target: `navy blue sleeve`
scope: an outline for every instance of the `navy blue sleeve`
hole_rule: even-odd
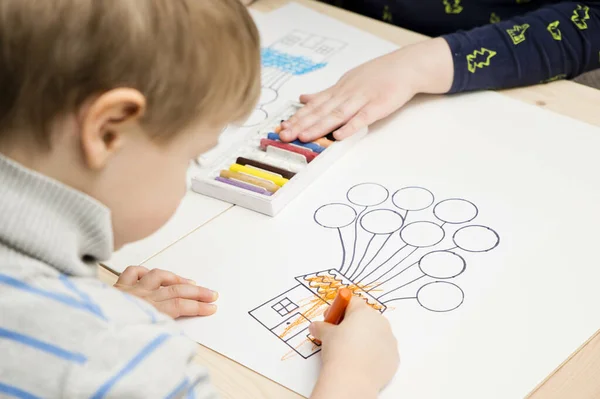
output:
[[[530,85],[575,77],[587,71],[600,67],[600,1],[589,1],[585,2],[565,2],[542,8],[523,16],[466,31],[443,36],[450,46],[454,62],[454,80],[450,93],[484,89],[498,89]]]

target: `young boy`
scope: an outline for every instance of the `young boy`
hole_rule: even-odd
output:
[[[600,68],[600,1],[514,0],[325,0],[327,2],[425,34],[439,37],[406,47],[365,64],[348,73],[333,87],[320,93],[300,97],[307,105],[285,125],[280,137],[290,141],[298,137],[305,141],[313,140],[336,129],[334,136],[341,139],[397,110],[418,93],[452,93],[488,89],[500,89],[537,84],[562,79],[571,79],[587,71]]]
[[[190,161],[215,143],[222,126],[249,114],[259,94],[259,40],[257,30],[244,7],[236,0],[2,0],[0,10],[0,284],[0,397],[35,398],[43,397],[92,398],[117,397],[137,398],[214,397],[205,371],[192,362],[196,345],[183,336],[171,318],[148,304],[174,316],[210,314],[217,295],[171,273],[130,267],[118,281],[120,291],[96,281],[97,262],[108,259],[113,249],[142,238],[159,228],[172,214],[186,191],[185,176]],[[338,326],[314,322],[311,332],[323,341],[323,368],[313,398],[374,397],[394,374],[398,363],[396,342],[385,319],[362,302],[352,301],[344,321]]]

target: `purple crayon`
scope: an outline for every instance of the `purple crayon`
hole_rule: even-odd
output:
[[[219,176],[214,179],[216,180],[223,183],[231,185],[251,191],[261,194],[269,196],[273,194],[269,191],[260,187],[259,187],[239,181],[225,178]]]

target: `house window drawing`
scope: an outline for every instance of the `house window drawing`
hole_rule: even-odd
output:
[[[289,300],[289,298],[285,297],[284,299],[279,302],[278,302],[272,306],[273,310],[275,310],[280,316],[284,316],[299,308],[296,304]]]
[[[292,352],[306,359],[319,352],[321,348],[313,340],[308,331],[311,321],[319,320],[335,298],[339,289],[346,287],[375,310],[384,313],[392,306],[401,312],[403,306],[417,305],[425,311],[440,313],[455,311],[464,303],[465,294],[455,279],[467,271],[467,259],[494,250],[500,244],[500,237],[492,228],[473,222],[479,215],[479,210],[475,204],[463,198],[448,198],[436,202],[434,194],[426,188],[413,186],[401,188],[391,195],[388,189],[378,183],[363,183],[352,187],[347,193],[346,202],[325,204],[314,212],[314,223],[332,231],[332,239],[339,242],[340,262],[333,267],[294,277],[296,283],[293,287],[249,311],[249,315],[289,347]]]

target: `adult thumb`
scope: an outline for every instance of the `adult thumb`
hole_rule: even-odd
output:
[[[311,335],[321,341],[327,341],[327,337],[336,326],[325,322],[320,321],[316,322],[312,322],[309,327],[309,331]]]

